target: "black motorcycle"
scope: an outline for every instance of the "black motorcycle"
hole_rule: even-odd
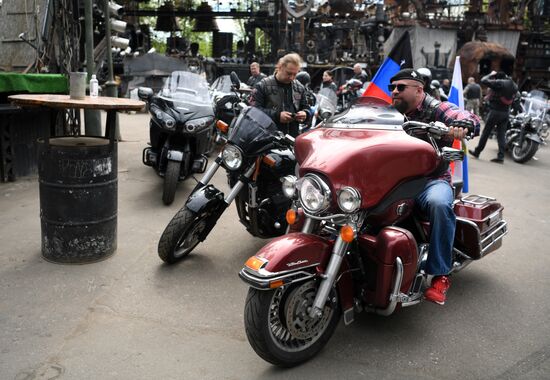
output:
[[[152,89],[144,87],[139,88],[138,95],[140,99],[146,101],[151,115],[150,126],[150,142],[151,146],[144,149],[142,158],[145,165],[153,167],[157,173],[164,178],[163,199],[164,204],[169,205],[174,201],[177,183],[194,173],[203,173],[207,165],[207,159],[206,155],[211,149],[214,136],[213,131],[214,113],[206,81],[199,75],[189,72],[178,71],[172,74],[159,94],[153,95]]]
[[[177,262],[189,254],[200,242],[204,241],[228,206],[235,200],[240,221],[254,237],[269,238],[284,234],[287,226],[286,213],[290,205],[289,199],[284,196],[280,185],[282,177],[295,174],[295,158],[293,152],[294,138],[283,135],[268,116],[257,108],[246,108],[239,116],[230,129],[227,143],[190,195],[184,207],[180,209],[166,227],[159,241],[158,250],[159,258],[168,263]],[[209,182],[221,166],[227,171],[230,190],[226,195]]]
[[[524,112],[510,117],[510,127],[507,131],[505,137],[506,147],[515,162],[524,163],[528,161],[534,157],[540,145],[546,145],[545,140],[547,136],[548,124],[548,110],[549,106],[547,97],[543,92],[536,90],[530,92],[527,96],[523,97],[523,108]]]

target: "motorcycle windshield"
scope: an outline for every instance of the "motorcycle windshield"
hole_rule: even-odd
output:
[[[233,92],[232,91],[232,83],[229,75],[224,75],[219,77],[212,83],[211,87],[214,92],[227,93]]]
[[[403,115],[390,105],[380,99],[372,97],[360,97],[352,107],[330,119],[326,126],[330,128],[377,129],[400,129],[404,121]]]
[[[211,105],[211,100],[207,82],[205,78],[197,74],[185,71],[174,71],[166,81],[161,92],[161,97],[172,102],[176,105],[180,103],[202,106],[207,104]]]
[[[319,113],[323,113],[327,112],[332,115],[335,113],[337,105],[337,95],[332,89],[328,88],[322,88],[316,96]]]
[[[276,126],[270,117],[257,108],[249,107],[244,110],[239,116],[235,124],[229,133],[228,142],[240,147],[246,157],[256,155],[270,148],[270,144],[278,130]]]
[[[539,90],[533,90],[524,98],[524,102],[523,106],[525,114],[532,117],[537,117],[543,119],[548,111],[549,106],[548,99],[545,93]]]

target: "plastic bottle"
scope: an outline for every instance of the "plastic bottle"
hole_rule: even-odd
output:
[[[96,75],[92,75],[92,76],[89,83],[90,93],[90,97],[98,97],[99,88],[98,81],[96,77]]]

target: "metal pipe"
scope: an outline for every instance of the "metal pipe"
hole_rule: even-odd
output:
[[[93,9],[92,0],[85,0],[85,7],[84,11],[85,19],[85,42],[86,46],[85,50],[86,58],[86,68],[88,75],[88,83],[95,70],[95,66],[93,50],[94,50],[93,41]],[[101,136],[101,127],[100,110],[86,109],[84,110],[85,130],[86,135],[97,136]]]
[[[244,186],[244,182],[242,181],[238,181],[224,200],[227,205],[229,205],[234,199],[238,194],[243,187]],[[244,177],[249,178],[253,173],[255,169],[256,165],[254,164],[244,173]]]

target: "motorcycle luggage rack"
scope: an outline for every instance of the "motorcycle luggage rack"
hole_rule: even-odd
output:
[[[487,197],[489,196],[471,194],[467,196],[460,199],[463,203],[470,204],[474,206],[480,206],[485,204],[491,201],[495,201],[496,199],[497,198]]]

